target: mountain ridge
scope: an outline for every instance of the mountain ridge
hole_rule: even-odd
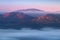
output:
[[[5,14],[0,14],[0,28],[5,28],[3,29],[9,28],[18,29],[22,28],[26,28],[39,29],[47,26],[50,27],[56,28],[60,28],[60,14],[49,14],[51,13],[44,15],[39,15],[38,13],[37,17],[34,13],[35,17],[31,14],[33,13],[30,13],[28,16],[26,13],[22,12],[12,11],[14,12],[3,13]],[[37,14],[37,13],[36,12],[36,14]],[[40,14],[41,14],[41,13],[40,12]],[[32,15],[32,16],[31,17],[31,15]]]

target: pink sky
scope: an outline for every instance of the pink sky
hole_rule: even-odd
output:
[[[12,5],[7,6],[9,5],[1,5],[0,8],[0,10],[5,11],[10,11],[19,10],[23,9],[34,8],[47,11],[60,11],[60,6],[45,6],[33,5],[24,5],[20,6],[14,5],[10,6]]]
[[[10,11],[19,10],[23,9],[34,8],[47,11],[60,11],[60,0],[0,0],[0,10],[5,11]]]

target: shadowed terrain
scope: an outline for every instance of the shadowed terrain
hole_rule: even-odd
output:
[[[58,13],[54,14],[48,13],[41,10],[35,9],[27,9],[25,10],[18,10],[13,12],[9,12],[1,14],[0,15],[0,28],[5,29],[18,29],[25,28],[38,29],[45,27],[59,28],[60,28],[60,14],[56,14]]]

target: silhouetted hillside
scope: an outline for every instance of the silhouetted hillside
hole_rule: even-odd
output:
[[[51,14],[41,15],[36,17],[28,15],[23,12],[10,12],[8,13],[0,14],[0,29],[18,29],[25,28],[38,29],[45,27],[51,27],[56,28],[60,28],[60,14]],[[39,10],[38,9],[38,11],[39,11]],[[36,12],[36,14],[37,14],[37,13]],[[40,14],[40,13],[39,12],[39,14]]]

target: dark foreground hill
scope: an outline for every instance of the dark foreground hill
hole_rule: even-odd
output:
[[[23,12],[11,12],[9,13],[0,14],[0,29],[18,29],[25,28],[38,29],[45,27],[60,28],[60,14],[49,14],[37,16],[36,17],[34,16],[28,15]]]

